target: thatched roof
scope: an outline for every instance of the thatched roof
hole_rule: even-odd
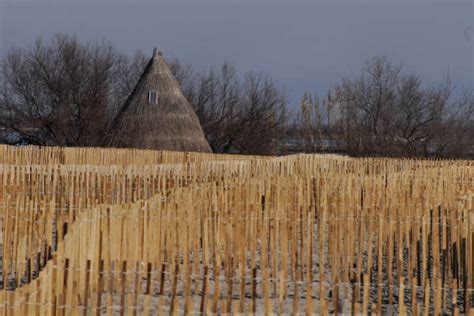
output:
[[[198,118],[191,106],[182,93],[181,89],[159,51],[155,47],[153,56],[147,65],[135,88],[121,109],[113,124],[111,140],[110,138],[109,145],[115,147],[128,147],[152,149],[182,151],[188,151],[211,152],[211,148],[206,140]]]

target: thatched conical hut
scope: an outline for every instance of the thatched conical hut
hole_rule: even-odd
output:
[[[211,152],[211,149],[206,139],[198,118],[191,106],[184,96],[178,83],[164,60],[160,51],[155,48],[153,56],[147,65],[135,88],[122,107],[112,125],[112,134],[108,142],[108,146],[119,147],[128,147],[165,150]]]

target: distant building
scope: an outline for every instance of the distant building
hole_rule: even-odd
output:
[[[180,87],[163,58],[160,51],[155,48],[153,56],[147,65],[135,88],[121,109],[113,123],[111,133],[107,145],[113,147],[128,147],[163,150],[211,152],[211,149],[206,139],[198,118],[191,106],[183,95]]]

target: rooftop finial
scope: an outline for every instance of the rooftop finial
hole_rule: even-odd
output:
[[[154,47],[153,52],[153,57],[156,58],[157,58],[157,57],[162,55],[162,52],[156,47]]]

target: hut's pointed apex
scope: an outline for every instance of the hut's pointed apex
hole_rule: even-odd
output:
[[[156,47],[154,47],[153,52],[153,58],[156,59],[160,57],[161,55],[162,57],[162,52]]]

